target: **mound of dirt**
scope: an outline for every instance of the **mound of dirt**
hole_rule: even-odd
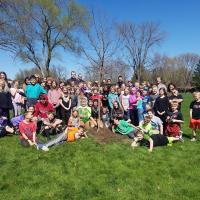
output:
[[[127,136],[114,133],[109,129],[104,127],[103,129],[99,129],[99,131],[96,130],[98,129],[93,128],[89,129],[87,134],[90,136],[94,137],[95,142],[99,143],[99,144],[116,143],[122,143],[120,142],[130,143],[131,145],[132,140],[127,137]]]

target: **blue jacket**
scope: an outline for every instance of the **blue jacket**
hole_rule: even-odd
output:
[[[113,102],[116,101],[120,104],[120,101],[118,95],[114,93],[109,93],[108,97],[108,101],[110,108],[113,108]]]
[[[35,85],[30,84],[26,86],[25,93],[26,97],[29,98],[34,98],[39,99],[37,98],[41,95],[39,94],[47,94],[46,90],[44,90],[44,89],[40,84],[36,83]]]

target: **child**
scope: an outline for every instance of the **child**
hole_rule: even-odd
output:
[[[119,98],[117,94],[116,93],[116,89],[113,87],[111,87],[110,92],[108,96],[108,101],[110,109],[113,109],[113,103],[116,101],[120,104]]]
[[[197,129],[200,129],[200,92],[194,92],[193,95],[194,101],[191,102],[190,107],[190,123],[189,127],[192,128],[193,134],[193,139],[192,137],[191,141],[196,141],[196,133]]]
[[[36,82],[36,78],[33,74],[30,78],[30,84],[27,85],[25,90],[25,94],[27,99],[27,106],[34,105],[38,102],[37,101],[38,97],[42,94],[46,94],[47,93],[45,89],[44,91],[44,89],[40,84]]]
[[[124,94],[121,94],[120,98],[122,107],[123,107],[124,113],[124,119],[130,121],[130,117],[129,106],[129,90],[127,87],[124,91]]]
[[[103,123],[106,128],[110,128],[110,117],[109,112],[107,107],[103,107],[102,110],[101,118]]]
[[[151,135],[152,134],[152,130],[151,119],[147,114],[144,118],[144,120],[140,122],[139,127],[145,134]]]
[[[114,118],[123,119],[124,115],[123,109],[121,108],[120,104],[116,101],[114,101],[113,104],[113,108],[111,112],[111,117]]]
[[[118,118],[114,118],[113,121],[114,125],[112,126],[112,130],[114,133],[118,133],[123,135],[127,135],[129,138],[134,139],[135,135],[135,134],[138,130],[135,126],[131,124],[124,120],[119,120]]]
[[[168,111],[167,114],[166,122],[167,122],[166,126],[166,130],[165,132],[167,136],[172,137],[170,136],[175,137],[180,137],[178,136],[182,137],[181,133],[180,124],[184,122],[183,119],[182,113],[179,111],[178,110],[178,104],[171,104],[171,112]]]
[[[138,90],[136,94],[137,104],[137,111],[139,124],[143,119],[143,115],[144,111],[143,106],[143,102],[141,94],[140,90],[139,92]]]
[[[20,143],[22,146],[29,147],[35,145],[37,147],[39,146],[38,139],[37,141],[36,134],[36,123],[31,120],[33,116],[32,113],[28,112],[24,114],[25,118],[22,122],[21,121],[19,125],[20,137]],[[49,150],[44,146],[45,147],[41,147],[42,150],[47,151]]]
[[[55,115],[56,114],[52,112],[48,112],[47,117],[46,119],[43,119],[43,129],[42,134],[48,138],[49,139],[50,139],[50,135],[54,135],[60,133],[62,130],[62,120],[58,119],[56,119]]]
[[[80,119],[78,115],[78,111],[77,110],[73,110],[71,117],[69,119],[68,123],[68,127],[73,127],[78,128],[80,123]]]
[[[81,126],[82,125],[86,127],[87,130],[89,128],[90,124],[89,124],[91,117],[91,109],[88,105],[87,107],[87,99],[83,98],[81,102],[81,106],[78,107],[78,112],[80,119]]]
[[[88,137],[82,126],[79,126],[79,128],[69,127],[62,133],[57,136],[56,138],[50,141],[43,145],[47,148],[55,145],[63,144],[63,142],[72,142],[78,139],[82,138],[86,138]]]
[[[94,100],[93,102],[93,106],[91,110],[91,117],[90,121],[91,127],[93,127],[97,126],[101,128],[103,128],[103,124],[100,118],[100,121],[99,118],[100,110],[98,104],[98,100]]]
[[[141,131],[139,131],[135,133],[135,138],[132,144],[131,145],[133,148],[137,146],[141,142],[146,142],[149,147],[149,152],[152,152],[154,147],[159,146],[164,146],[168,145],[171,146],[173,141],[179,141],[179,138],[173,137],[169,137],[159,134],[153,134],[150,136],[146,134],[145,134]]]

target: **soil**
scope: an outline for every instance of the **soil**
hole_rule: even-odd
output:
[[[115,143],[119,143],[123,142],[131,144],[132,140],[127,137],[129,136],[117,134],[112,132],[110,129],[106,128],[99,129],[98,132],[96,128],[92,128],[90,129],[89,129],[87,133],[89,137],[90,136],[94,137],[95,142],[99,143],[100,144]]]

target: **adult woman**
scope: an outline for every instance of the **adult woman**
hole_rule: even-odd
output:
[[[155,115],[161,119],[162,120],[164,129],[165,129],[166,121],[166,116],[167,112],[169,109],[169,101],[167,95],[167,94],[164,88],[160,88],[159,91],[159,95],[156,100],[154,106]]]
[[[6,80],[0,79],[0,117],[4,117],[7,118],[8,121],[10,118],[9,114],[9,110],[12,109],[12,105],[11,94],[9,89],[5,81]]]

